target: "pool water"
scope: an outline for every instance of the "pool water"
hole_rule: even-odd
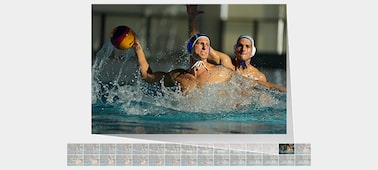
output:
[[[145,82],[140,78],[136,60],[133,58],[133,50],[117,51],[107,42],[96,55],[96,60],[92,67],[92,133],[95,134],[286,134],[286,93],[276,91],[267,89],[257,90],[246,90],[249,85],[255,85],[248,82],[239,83],[243,79],[239,76],[234,76],[232,80],[228,83],[217,85],[206,86],[202,92],[195,90],[188,95],[183,95],[181,91],[178,87],[168,87],[152,85]],[[174,64],[168,63],[162,64],[156,60],[148,59],[153,70],[160,71],[169,71],[164,69],[174,69],[174,67],[182,67],[187,65],[185,58],[189,56],[182,55],[178,60],[184,62]],[[110,56],[117,58],[118,55],[119,60],[113,60]],[[248,95],[242,96],[246,91]]]

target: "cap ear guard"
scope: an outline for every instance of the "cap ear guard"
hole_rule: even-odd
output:
[[[187,49],[189,53],[191,53],[193,45],[193,42],[189,40],[187,45]]]
[[[250,57],[253,57],[255,55],[257,50],[255,46],[253,46],[252,56]]]

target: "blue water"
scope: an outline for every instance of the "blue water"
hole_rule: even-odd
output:
[[[141,80],[135,59],[133,59],[133,50],[117,51],[107,42],[96,55],[96,60],[92,67],[92,133],[95,134],[286,134],[286,94],[281,92],[265,89],[257,91],[251,90],[246,90],[250,83],[248,82],[239,83],[242,79],[236,75],[229,83],[205,87],[205,92],[195,91],[186,96],[182,94],[178,87],[169,87],[151,85]],[[184,57],[189,57],[182,54],[177,61],[184,61],[172,64],[167,63],[162,67],[154,67],[154,63],[157,59],[149,59],[153,71],[169,71],[164,69],[174,69],[174,67],[183,67],[188,66]],[[242,91],[246,91],[252,94],[246,96],[240,95]],[[156,64],[161,66],[161,62]],[[221,95],[218,91],[222,91]]]

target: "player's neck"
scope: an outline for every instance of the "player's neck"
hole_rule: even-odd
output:
[[[251,66],[250,61],[244,61],[236,60],[235,62],[236,68],[246,69]]]

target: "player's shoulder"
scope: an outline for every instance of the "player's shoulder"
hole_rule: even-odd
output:
[[[230,68],[226,67],[222,65],[216,65],[214,68],[214,72],[218,74],[219,73],[223,73],[223,74],[225,73],[229,74],[233,74],[234,72],[235,71]]]

